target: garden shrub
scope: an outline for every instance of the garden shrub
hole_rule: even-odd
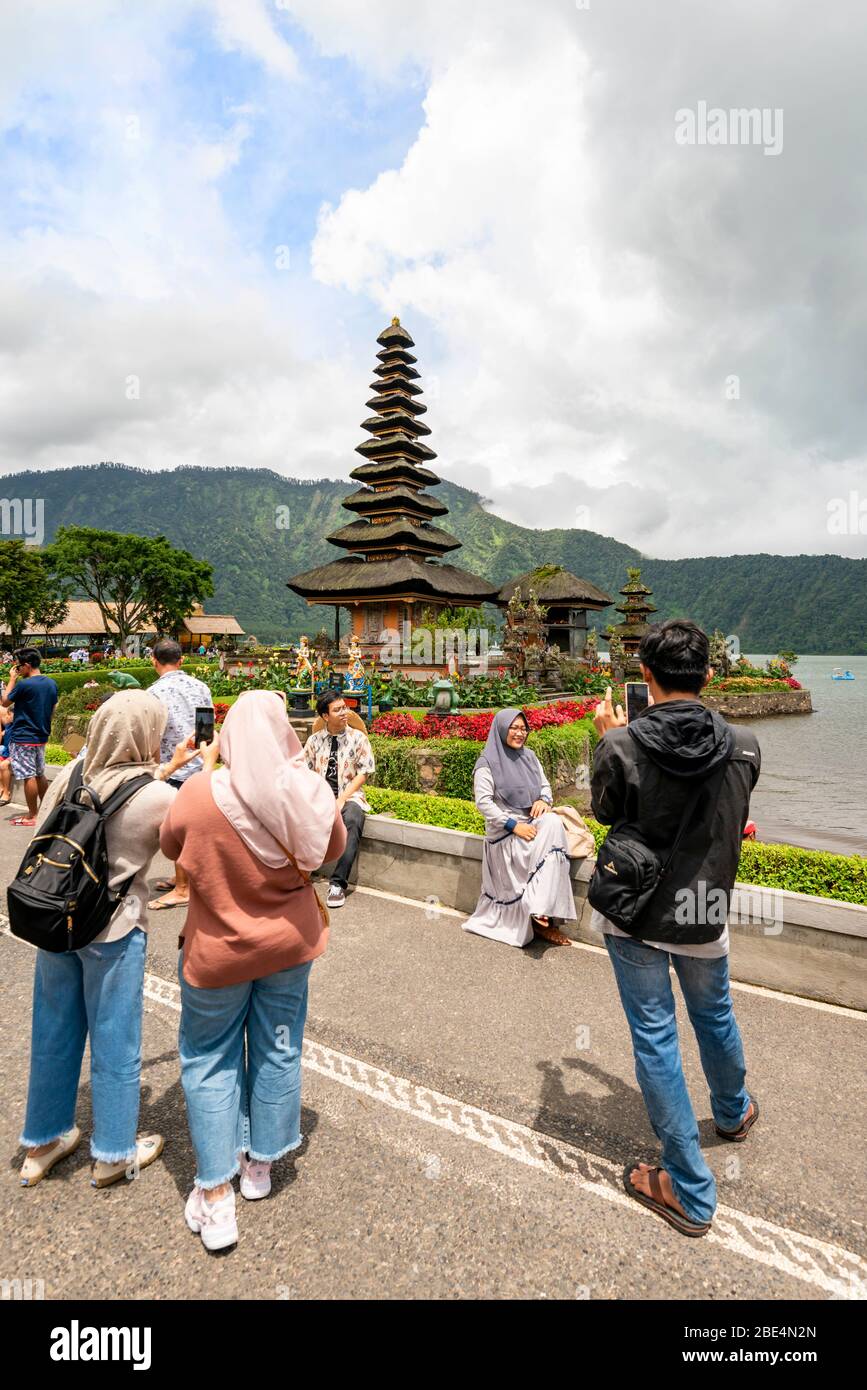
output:
[[[96,680],[104,682],[113,669],[122,670],[136,679],[142,688],[148,688],[157,678],[157,673],[151,664],[144,666],[119,665],[115,667],[108,663],[80,670],[56,672],[46,672],[56,683],[61,694],[76,690],[89,681]]]
[[[61,745],[54,743],[48,743],[45,748],[45,760],[46,764],[59,765],[64,765],[72,760],[70,755]]]
[[[484,819],[471,802],[442,796],[435,796],[396,791],[386,788],[371,786],[364,789],[374,813],[389,813],[398,818],[416,823],[433,825],[480,834],[484,834]]]
[[[421,746],[421,740],[400,740],[384,738],[371,735],[370,741],[376,765],[375,781],[379,787],[402,791],[419,793],[421,790],[418,763],[412,756],[411,749]]]
[[[114,692],[114,686],[103,676],[95,689],[74,688],[61,694],[54,709],[51,726],[51,742],[59,744],[64,738],[66,722],[74,717],[82,735],[90,716],[98,706],[99,700],[109,691]]]
[[[745,841],[742,846],[737,883],[777,889],[867,906],[867,856],[843,855],[791,846]],[[374,812],[388,812],[399,818],[418,823],[437,825],[484,834],[484,820],[471,801],[440,796],[416,795],[373,787],[368,789],[368,798]],[[609,830],[590,817],[586,822],[593,835],[598,851]]]

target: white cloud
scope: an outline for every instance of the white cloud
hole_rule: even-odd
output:
[[[445,459],[460,459],[457,481],[472,467],[489,470],[487,492],[504,515],[551,526],[592,478],[598,528],[661,555],[756,549],[864,550],[863,536],[830,543],[825,524],[828,488],[854,486],[864,475],[863,432],[867,414],[856,380],[867,324],[838,299],[860,249],[857,218],[820,219],[816,211],[854,200],[847,170],[858,166],[856,123],[843,128],[833,112],[864,103],[857,67],[847,57],[853,36],[800,3],[798,33],[778,29],[784,6],[773,2],[761,16],[739,0],[720,14],[677,3],[668,19],[638,4],[575,13],[544,0],[534,6],[532,30],[500,23],[500,6],[479,3],[429,37],[434,7],[421,3],[401,29],[397,50],[431,68],[424,127],[402,164],[323,211],[313,253],[313,272],[326,283],[372,298],[383,313],[401,312],[420,344],[424,370],[434,342],[440,383],[434,443]],[[673,140],[675,110],[707,96],[723,105],[786,105],[785,153],[768,161],[758,149],[684,149]],[[366,58],[395,15],[385,6],[367,23],[341,3],[294,4],[323,40]],[[836,96],[824,141],[819,101],[832,72]],[[740,398],[726,399],[726,379],[740,377]]]
[[[261,0],[210,0],[216,14],[218,35],[225,48],[240,50],[258,59],[270,71],[288,80],[295,80],[299,75],[299,65],[293,49],[276,31],[267,7]]]
[[[184,462],[263,464],[298,476],[349,475],[379,327],[397,311],[415,335],[442,476],[477,487],[510,519],[535,526],[585,524],[660,556],[760,550],[864,552],[865,538],[827,533],[827,500],[863,486],[867,403],[860,379],[867,335],[862,299],[864,194],[857,177],[863,85],[858,56],[867,16],[852,0],[830,16],[804,0],[737,0],[716,9],[674,0],[663,10],[630,0],[579,10],[561,0],[534,0],[532,7],[452,0],[285,0],[151,0],[147,7],[97,0],[84,9],[48,0],[0,13],[0,130],[18,129],[7,150],[8,223],[0,233],[0,467],[51,466],[113,458],[154,468]],[[306,80],[283,21],[303,24],[320,52],[349,60],[360,80],[380,92],[424,83],[424,118],[402,163],[348,188],[321,214],[308,272],[302,255],[279,277],[225,193],[229,181],[258,156],[257,133]],[[674,113],[703,99],[712,104],[785,107],[785,150],[773,160],[754,149],[683,148],[674,142]],[[188,35],[205,22],[224,49],[260,64],[261,90],[240,100],[229,85],[220,120],[196,104]],[[257,172],[262,225],[297,192],[274,160]],[[342,135],[337,108],[321,133],[324,160]],[[141,378],[138,400],[124,393],[129,375]],[[726,399],[725,381],[739,377],[739,399]]]

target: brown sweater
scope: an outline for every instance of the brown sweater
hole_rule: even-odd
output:
[[[328,934],[322,923],[312,884],[306,886],[294,867],[270,868],[254,855],[213,800],[208,772],[192,776],[179,791],[163,823],[160,834],[160,847],[167,857],[178,862],[190,877],[190,901],[184,933],[184,979],[194,987],[215,988],[261,978],[315,959],[325,950]],[[345,848],[346,830],[335,802],[335,819],[324,862],[338,858]]]

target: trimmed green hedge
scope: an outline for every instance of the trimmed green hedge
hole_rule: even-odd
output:
[[[399,819],[475,833],[484,833],[484,819],[473,803],[449,797],[413,794],[374,786],[365,786],[365,795],[374,813],[390,813]]]
[[[867,906],[867,857],[855,855],[848,856],[790,846],[745,841],[742,848],[737,881],[744,884],[777,889]],[[365,787],[365,793],[374,811],[391,813],[400,819],[484,834],[484,820],[472,802],[461,799],[394,791],[385,788]],[[589,817],[587,823],[599,849],[608,829]]]
[[[45,760],[46,764],[59,765],[64,765],[72,760],[70,755],[61,745],[54,743],[48,743],[45,748]]]
[[[51,679],[55,681],[61,694],[77,689],[92,680],[105,681],[114,669],[110,664],[106,663],[81,670],[45,674]],[[157,678],[157,672],[151,664],[139,668],[127,666],[117,668],[134,677],[142,688],[148,688]]]

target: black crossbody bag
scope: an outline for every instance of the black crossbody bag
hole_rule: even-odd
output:
[[[717,778],[721,781],[729,762],[727,758],[722,767],[700,782],[686,803],[671,850],[665,861],[633,832],[628,834],[629,822],[619,821],[609,832],[598,853],[595,870],[588,887],[588,899],[592,907],[625,932],[632,933],[671,866],[684,833],[697,808],[703,794]]]

